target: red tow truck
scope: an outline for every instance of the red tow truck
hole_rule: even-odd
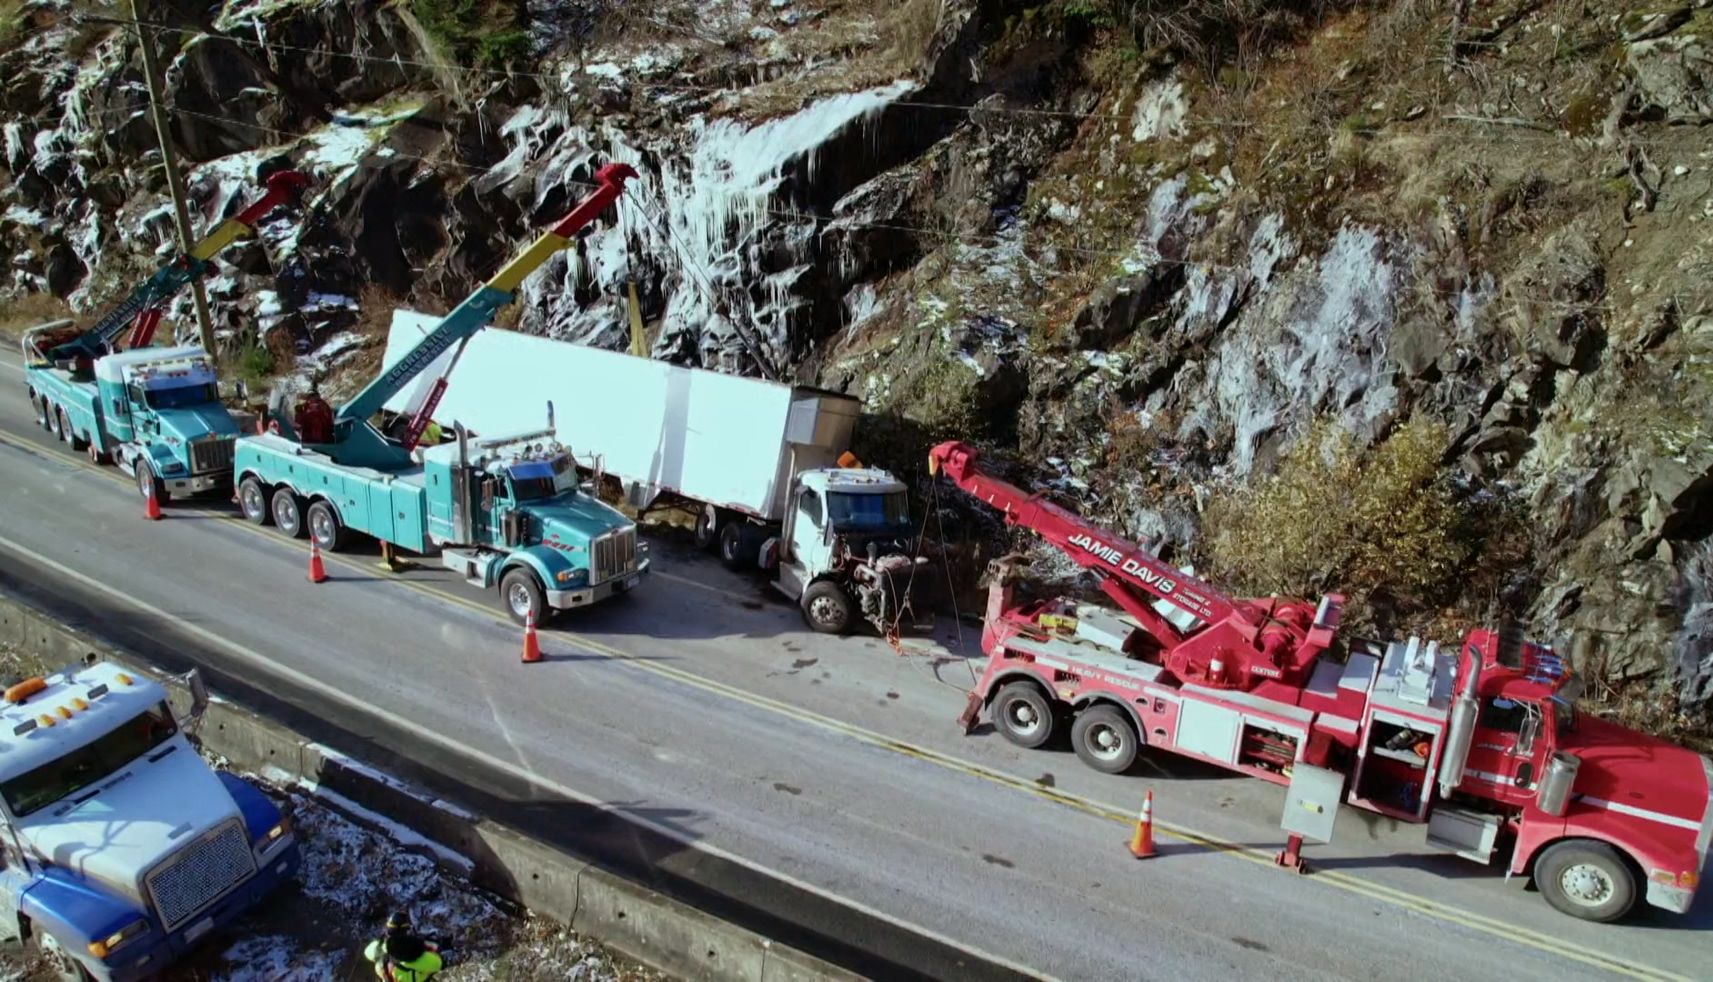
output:
[[[1508,858],[1507,875],[1528,875],[1554,908],[1578,918],[1608,923],[1625,915],[1638,899],[1681,914],[1690,908],[1713,836],[1713,759],[1577,711],[1580,683],[1552,650],[1505,631],[1473,630],[1451,651],[1419,638],[1381,642],[1340,638],[1341,595],[1329,595],[1316,604],[1289,597],[1236,600],[1051,502],[983,472],[975,449],[953,440],[932,448],[928,467],[1004,514],[1007,524],[1031,529],[1093,575],[1117,609],[1059,598],[1015,604],[1007,569],[991,584],[983,634],[986,667],[958,722],[968,735],[984,708],[1001,735],[1021,747],[1040,748],[1066,727],[1078,758],[1102,773],[1125,772],[1145,745],[1207,762],[1298,790],[1292,773],[1327,775],[1327,813],[1343,803],[1411,823],[1425,823],[1428,845],[1485,864]]]

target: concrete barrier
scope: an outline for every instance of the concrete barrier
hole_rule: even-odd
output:
[[[329,792],[357,806],[379,814],[462,858],[473,882],[537,914],[566,925],[651,968],[684,978],[720,982],[797,982],[858,980],[862,977],[651,890],[510,827],[485,819],[350,757],[305,739],[293,730],[229,702],[213,698],[193,732],[203,747],[240,770]],[[92,657],[117,661],[166,685],[180,712],[191,703],[184,680],[144,665],[92,637],[57,623],[17,599],[0,596],[0,640],[10,641],[56,668]]]

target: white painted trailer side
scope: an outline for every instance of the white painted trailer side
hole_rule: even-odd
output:
[[[618,477],[639,505],[665,491],[776,522],[781,516],[794,470],[832,465],[849,445],[860,403],[847,396],[679,366],[650,359],[491,328],[473,335],[456,364],[434,418],[446,427],[455,421],[481,435],[540,429],[551,400],[559,439],[583,460],[598,454],[605,472]],[[439,317],[401,310],[394,313],[383,364],[389,366],[439,322]],[[405,414],[415,407],[452,358],[450,351],[424,372],[417,386],[394,397],[385,408]]]

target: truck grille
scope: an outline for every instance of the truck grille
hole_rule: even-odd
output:
[[[592,583],[600,583],[617,576],[634,572],[636,568],[636,530],[634,526],[598,537],[593,544],[593,556]]]
[[[215,436],[202,439],[191,443],[191,464],[192,472],[199,475],[212,471],[230,469],[234,461],[235,439],[225,436]]]
[[[171,931],[212,903],[254,872],[254,861],[249,842],[240,824],[233,820],[197,841],[189,844],[147,875],[147,888],[166,930]]]

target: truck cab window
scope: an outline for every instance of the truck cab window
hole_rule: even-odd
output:
[[[814,490],[806,488],[801,491],[799,502],[799,510],[802,516],[814,527],[818,529],[822,526],[823,512],[820,496]]]
[[[14,816],[21,817],[31,814],[108,777],[168,740],[178,731],[169,707],[163,702],[114,728],[95,740],[1,783],[0,792]]]
[[[1485,728],[1501,732],[1516,734],[1520,733],[1529,714],[1528,710],[1524,703],[1499,697],[1495,697],[1486,701],[1482,706],[1479,718],[1479,725]]]

